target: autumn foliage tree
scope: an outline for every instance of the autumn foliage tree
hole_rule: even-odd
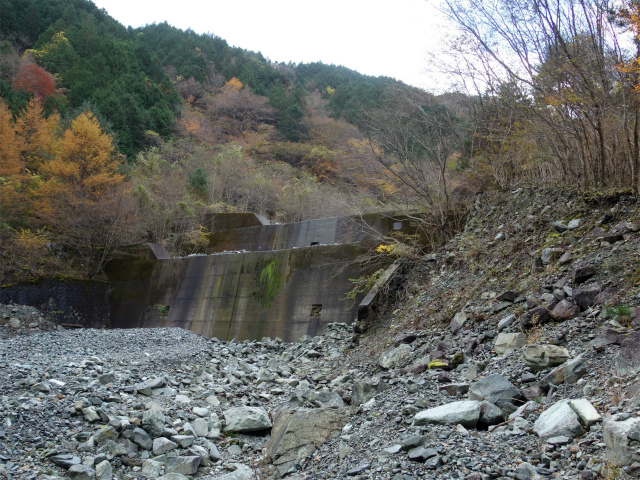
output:
[[[99,273],[118,246],[134,240],[136,233],[133,201],[128,193],[128,187],[122,174],[116,172],[118,165],[112,138],[103,132],[97,119],[90,112],[80,114],[60,138],[54,158],[42,166],[45,180],[39,190],[37,215],[41,222],[55,231],[60,242],[75,250],[82,258],[89,277]]]
[[[33,63],[24,62],[20,64],[18,71],[13,80],[13,88],[34,94],[41,99],[53,94],[55,90],[55,84],[50,74],[43,68]]]

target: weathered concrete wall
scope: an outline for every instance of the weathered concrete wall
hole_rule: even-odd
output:
[[[327,245],[357,243],[369,238],[374,239],[387,235],[394,231],[401,231],[406,234],[412,234],[416,232],[416,228],[410,219],[405,216],[395,218],[381,214],[369,214],[364,216],[323,218],[287,224],[275,225],[261,225],[223,230],[212,230],[209,253],[238,250],[255,251],[267,251],[306,247],[316,245]],[[217,225],[224,225],[221,221]]]
[[[353,286],[349,279],[359,275],[349,263],[361,252],[358,245],[309,247],[297,249],[202,256],[173,259],[161,259],[149,249],[143,256],[140,251],[133,252],[110,265],[108,272],[112,280],[113,309],[110,321],[115,328],[172,326],[185,328],[209,337],[225,339],[258,339],[265,336],[294,340],[306,334],[315,335],[323,333],[330,322],[350,323],[355,319],[361,295],[354,301],[341,300]],[[168,308],[167,315],[161,315]]]

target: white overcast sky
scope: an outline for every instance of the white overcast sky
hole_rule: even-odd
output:
[[[368,75],[392,77],[418,87],[429,88],[441,87],[426,70],[426,51],[436,47],[439,36],[447,30],[441,26],[437,12],[429,0],[241,0],[93,0],[98,7],[103,8],[113,17],[126,26],[136,27],[166,21],[173,26],[183,29],[190,28],[199,33],[212,33],[224,39],[231,45],[261,53],[274,62],[308,63],[318,61],[328,64],[342,65]]]

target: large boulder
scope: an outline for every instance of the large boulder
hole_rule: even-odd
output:
[[[452,424],[460,424],[466,428],[475,428],[480,417],[481,411],[481,402],[473,400],[465,400],[451,403],[419,412],[415,415],[413,423],[416,427],[429,424],[439,424],[443,425]]]
[[[618,375],[634,375],[640,372],[640,331],[635,331],[622,340],[618,354],[613,361]]]
[[[272,424],[268,414],[262,407],[234,407],[224,411],[225,425],[224,431],[229,432],[245,433],[270,429]]]
[[[560,346],[548,344],[536,344],[534,345],[526,345],[523,349],[522,359],[525,365],[535,370],[541,370],[563,364],[569,357],[569,351],[565,348]]]
[[[333,435],[339,433],[350,417],[345,409],[328,408],[326,409],[302,410],[283,410],[276,414],[272,431],[266,446],[267,456],[282,475],[293,469],[298,462],[312,452],[318,444],[324,443]]]
[[[640,427],[640,417],[632,417],[621,421],[617,421],[615,416],[604,419],[603,427],[603,438],[606,445],[606,459],[616,465],[627,465],[631,463],[640,461],[640,456],[637,447],[630,447],[629,442],[633,440],[633,432]]]
[[[469,399],[481,401],[485,400],[496,405],[501,408],[507,403],[513,403],[513,400],[521,397],[521,391],[500,374],[492,374],[471,385],[469,391]]]
[[[513,352],[516,349],[526,344],[527,336],[523,333],[520,332],[516,333],[499,333],[495,341],[494,348],[495,352],[499,355],[506,355]]]
[[[407,344],[403,344],[395,348],[382,354],[379,359],[379,364],[383,369],[387,369],[403,367],[409,363],[411,359],[412,347]]]
[[[601,285],[597,282],[596,282],[581,286],[577,288],[573,289],[572,296],[574,301],[582,312],[593,306],[596,302],[597,297],[601,293],[602,289]]]
[[[550,407],[542,413],[536,421],[533,428],[534,432],[539,436],[540,441],[544,442],[550,438],[558,436],[574,437],[582,435],[584,431],[577,414],[570,406],[570,400],[561,400]]]

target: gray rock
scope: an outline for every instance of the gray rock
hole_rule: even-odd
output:
[[[167,474],[160,477],[159,476],[157,480],[189,480],[189,477],[179,473],[167,473]]]
[[[457,333],[464,326],[468,319],[467,313],[463,312],[458,312],[453,318],[450,323],[449,327],[452,333]]]
[[[536,344],[534,345],[527,345],[523,347],[522,361],[525,365],[535,370],[542,370],[562,364],[568,359],[569,353],[567,349],[556,345],[546,344]]]
[[[466,400],[451,403],[419,412],[415,415],[413,423],[416,427],[429,424],[439,424],[443,425],[452,424],[460,424],[467,428],[475,428],[480,416],[481,408],[481,402],[473,400]]]
[[[367,402],[380,392],[384,391],[387,387],[386,383],[379,377],[375,377],[367,380],[354,383],[352,391],[351,405],[356,406]]]
[[[507,403],[513,403],[513,399],[517,399],[521,397],[521,391],[500,374],[494,374],[483,378],[477,382],[471,385],[469,392],[469,399],[481,401],[485,400],[496,405],[501,408]]]
[[[110,463],[108,460],[104,460],[96,465],[95,471],[97,480],[112,480],[113,471]],[[159,477],[159,471],[158,474]]]
[[[213,480],[253,480],[256,478],[256,474],[253,469],[245,465],[235,464],[233,465],[236,466],[236,470],[232,472],[220,476],[216,476]]]
[[[266,447],[267,456],[283,475],[295,463],[315,450],[316,446],[326,441],[334,434],[341,431],[342,427],[346,424],[349,417],[347,411],[342,409],[330,408],[326,409],[302,410],[293,411],[285,410],[278,412],[274,419],[274,425]]]
[[[517,333],[499,333],[495,340],[494,349],[497,354],[502,356],[511,353],[516,349],[526,344],[527,336],[523,333],[519,332]]]
[[[196,473],[201,461],[201,456],[177,456],[175,457],[167,457],[165,461],[166,467],[166,471],[169,473],[178,473],[184,475],[192,475]]]
[[[463,395],[467,393],[469,389],[469,384],[465,383],[458,383],[454,384],[449,384],[440,386],[439,389],[441,391],[446,391],[449,395],[454,396],[459,396]]]
[[[144,461],[142,468],[142,473],[146,476],[152,478],[156,478],[160,477],[163,467],[163,463],[150,459]]]
[[[580,419],[582,424],[589,427],[602,420],[601,416],[596,410],[590,402],[585,398],[575,399],[570,401],[570,406],[576,413]]]
[[[153,409],[151,410],[146,410],[143,414],[142,423],[142,427],[152,438],[156,438],[161,436],[164,430],[165,418],[164,414],[158,410]]]
[[[88,466],[84,465],[74,465],[69,468],[68,473],[69,478],[73,480],[93,480],[95,477],[95,473],[94,469]]]
[[[135,443],[145,450],[151,450],[153,446],[153,441],[146,431],[140,428],[135,428],[132,432],[130,439]]]
[[[438,455],[438,450],[434,448],[426,448],[422,446],[419,446],[408,451],[408,457],[410,460],[422,463],[426,462],[429,459]]]
[[[581,311],[584,311],[596,304],[596,299],[602,290],[601,285],[597,282],[585,285],[573,289],[573,301],[577,304]]]
[[[224,411],[225,425],[224,431],[242,433],[258,431],[269,429],[273,426],[266,410],[260,407],[234,407]]]
[[[160,437],[153,440],[153,455],[161,455],[172,450],[177,448],[177,444],[168,439],[163,437]]]
[[[501,331],[507,328],[515,322],[516,318],[516,316],[512,314],[510,314],[505,317],[499,321],[498,326],[498,330]]]
[[[580,423],[578,416],[569,404],[570,400],[561,400],[544,411],[535,422],[533,429],[540,439],[543,442],[552,437],[563,435],[570,437],[574,437],[582,435],[584,431]]]
[[[50,457],[51,462],[63,468],[68,469],[73,466],[81,464],[81,458],[70,454],[66,453],[64,454],[60,454]]]
[[[585,282],[587,280],[592,277],[596,274],[596,269],[592,266],[576,266],[572,271],[572,282],[576,284],[580,284]]]
[[[551,372],[541,379],[540,383],[543,387],[550,384],[559,385],[563,383],[574,384],[588,372],[588,362],[583,353],[577,357],[554,369]]]
[[[621,343],[618,355],[615,357],[614,362],[615,368],[618,375],[635,375],[640,372],[640,331],[635,331],[626,336],[626,337]]]
[[[412,347],[407,344],[403,344],[387,352],[382,354],[379,359],[379,365],[384,369],[399,368],[403,367],[409,363],[411,359]]]
[[[603,438],[606,445],[606,459],[614,465],[626,465],[640,461],[640,454],[637,453],[638,448],[629,446],[629,434],[633,432],[640,424],[640,417],[631,417],[621,421],[615,420],[615,417],[607,417],[603,423]]]
[[[191,423],[194,432],[197,437],[207,437],[209,434],[212,425],[209,419],[205,418],[195,418]]]

